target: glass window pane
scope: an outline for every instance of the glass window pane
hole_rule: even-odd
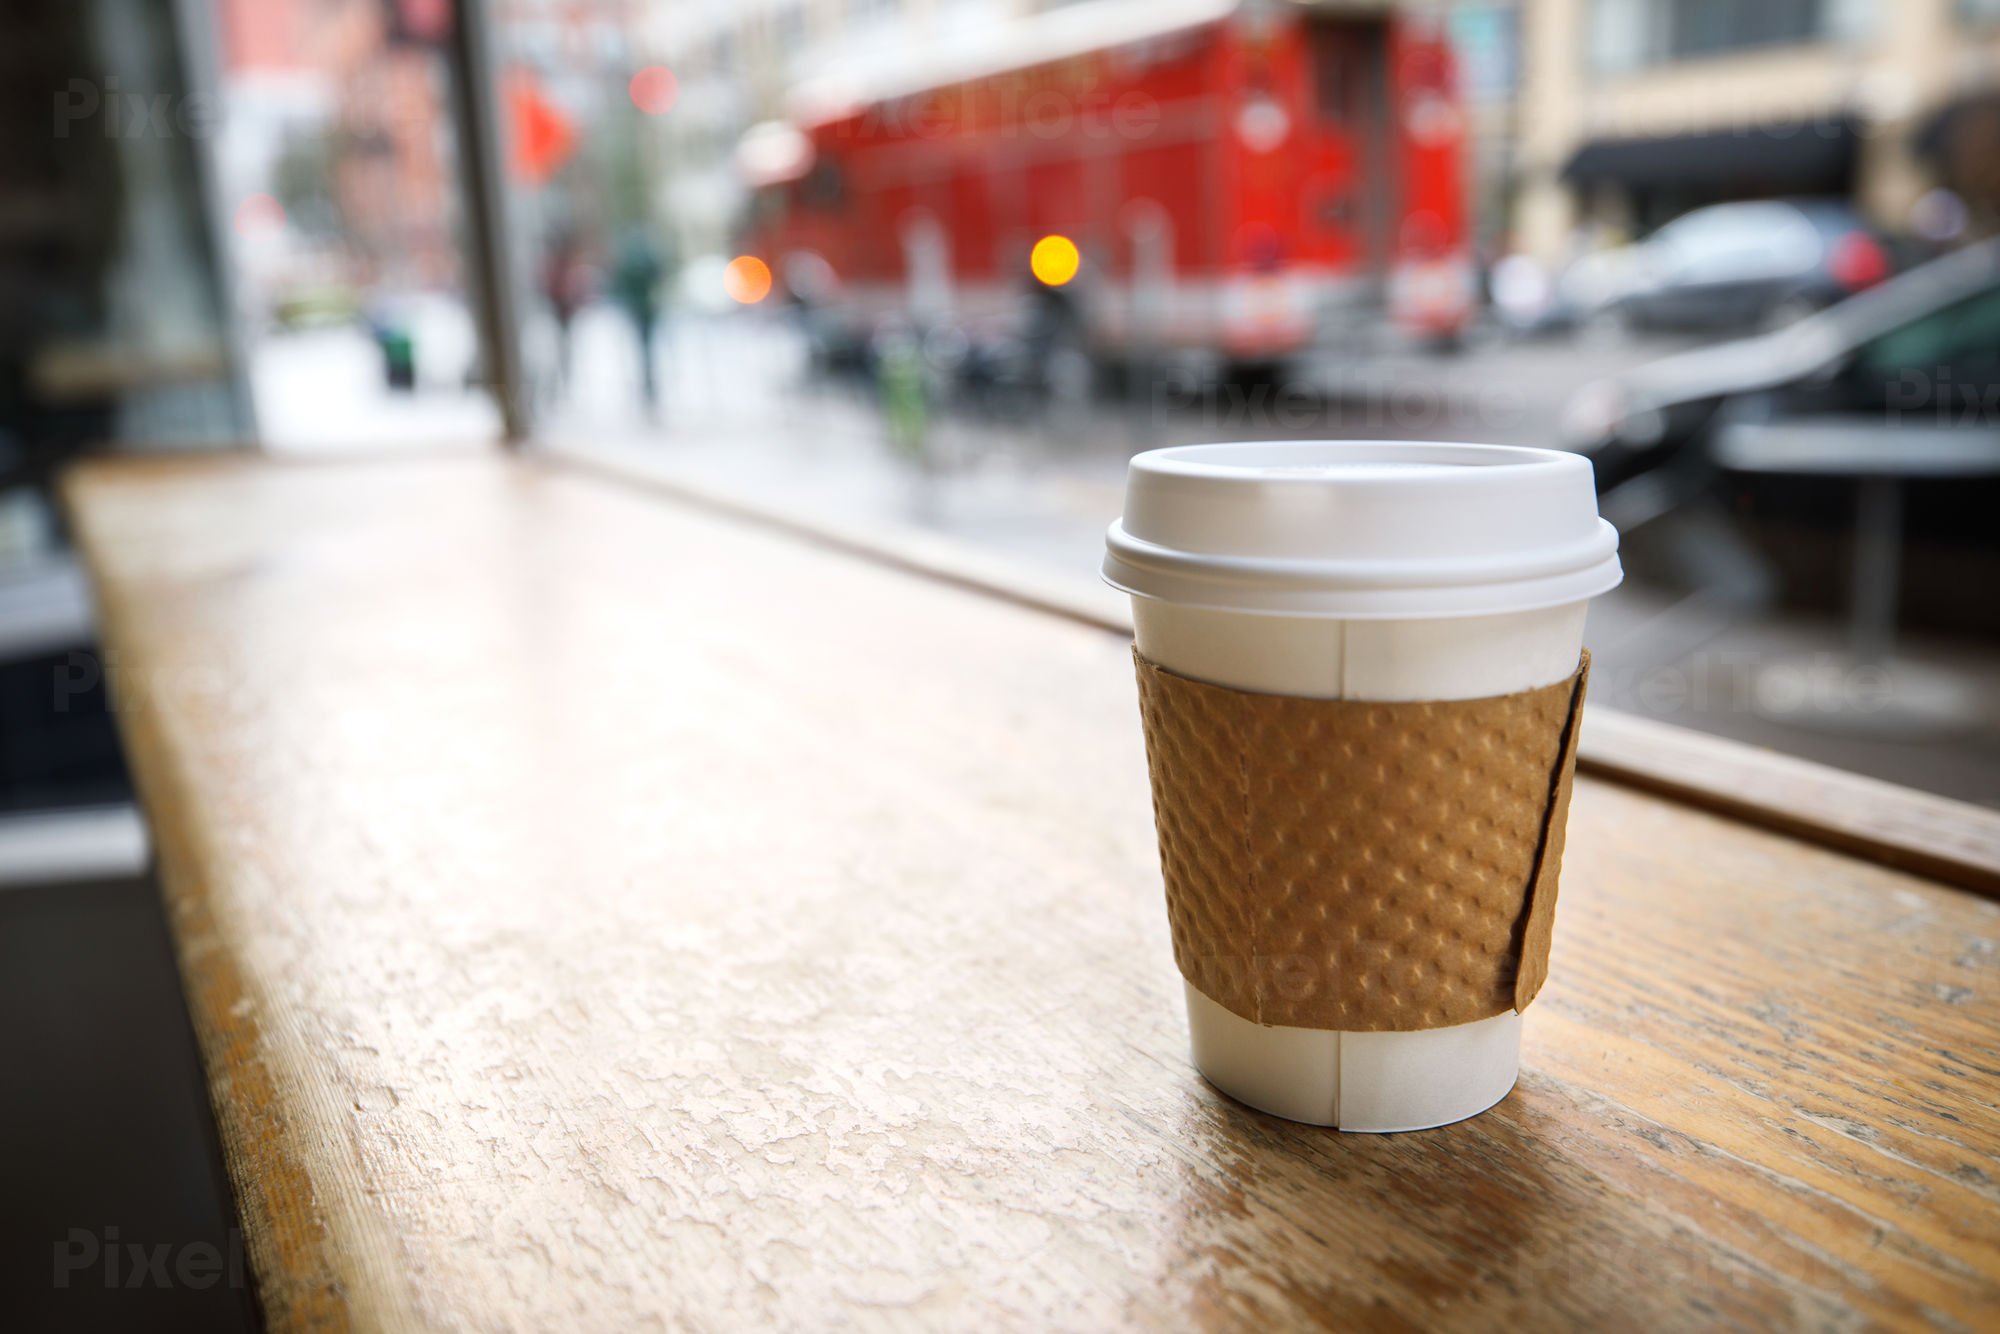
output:
[[[481,366],[469,267],[463,155],[454,132],[450,0],[198,0],[210,8],[218,37],[218,84],[223,113],[217,143],[221,190],[263,443],[280,451],[423,446],[495,440],[500,421]]]
[[[1796,71],[1814,59],[1865,63],[1875,87],[1938,85],[1903,11],[1833,0],[1603,0],[1576,6],[1151,8],[1118,0],[1029,7],[991,3],[597,5],[514,0],[497,22],[529,363],[545,444],[855,529],[920,532],[970,546],[1086,595],[1129,456],[1143,447],[1251,438],[1424,438],[1576,448],[1594,457],[1605,511],[1626,528],[1629,583],[1592,611],[1603,702],[1975,799],[2000,801],[1989,726],[1947,766],[1916,762],[1897,733],[1903,696],[1846,689],[1875,679],[1854,609],[1878,601],[1882,569],[1857,579],[1855,551],[1897,554],[1896,655],[1949,675],[1993,663],[2000,622],[1939,582],[2000,578],[2000,551],[1983,532],[1995,481],[1923,477],[1918,459],[1970,457],[1963,443],[1913,429],[1950,401],[1944,432],[1996,428],[1976,389],[1988,358],[1963,338],[1925,368],[1922,403],[1890,413],[1892,383],[1863,375],[1861,349],[1929,308],[1924,265],[2000,228],[1987,125],[1974,99],[1934,135],[1940,150],[1869,135],[1842,94],[1817,104]],[[1902,545],[1858,541],[1855,451],[1904,465]],[[1785,682],[1810,678],[1833,693],[1795,701]],[[1800,89],[1745,120],[1767,85]]]

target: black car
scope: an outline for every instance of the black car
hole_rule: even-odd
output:
[[[1980,435],[2000,432],[2000,240],[1984,242],[1931,262],[1778,331],[1682,353],[1583,388],[1563,415],[1566,444],[1593,457],[1601,491],[1675,463],[1714,462],[1710,446],[1722,428],[1747,421],[1766,422],[1811,417],[1877,431],[1883,450],[1895,450],[1898,431],[1961,431]]]
[[[1990,241],[1933,262],[1781,331],[1679,355],[1584,389],[1569,407],[1570,442],[1595,462],[1602,514],[1630,538],[1628,568],[1648,567],[1651,580],[1686,593],[1673,622],[1684,627],[1766,612],[1779,597],[1796,607],[1848,608],[1850,649],[1862,663],[1888,660],[1905,595],[1915,619],[1935,629],[1980,635],[2000,634],[2000,602],[1990,593],[2000,567],[2000,314],[2000,241]],[[1936,716],[1962,717],[1956,703]],[[1901,577],[1907,552],[1912,578]]]

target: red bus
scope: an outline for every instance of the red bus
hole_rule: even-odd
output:
[[[1024,335],[1048,357],[1070,347],[1103,362],[1194,351],[1234,365],[1276,363],[1347,327],[1390,324],[1425,340],[1455,336],[1472,313],[1473,279],[1464,177],[1464,123],[1451,51],[1437,22],[1382,4],[1249,0],[1095,0],[1026,19],[1002,41],[894,84],[862,77],[801,88],[790,125],[758,127],[738,154],[754,193],[745,241],[822,320],[860,340],[889,322]]]

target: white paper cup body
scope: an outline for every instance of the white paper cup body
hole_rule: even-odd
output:
[[[1573,675],[1581,653],[1588,596],[1514,598],[1539,605],[1473,612],[1472,607],[1506,607],[1506,589],[1465,583],[1473,595],[1454,603],[1442,577],[1412,591],[1411,605],[1465,609],[1457,614],[1396,616],[1396,602],[1363,577],[1326,591],[1324,612],[1307,608],[1310,580],[1294,575],[1284,592],[1296,602],[1284,611],[1211,605],[1140,593],[1113,556],[1106,575],[1133,593],[1136,646],[1147,659],[1177,674],[1236,689],[1304,697],[1395,701],[1481,698],[1549,685]],[[1472,1023],[1416,1032],[1345,1032],[1267,1025],[1244,1019],[1186,985],[1193,1061],[1210,1083],[1250,1106],[1294,1120],[1355,1131],[1398,1131],[1435,1127],[1476,1115],[1505,1097],[1518,1076],[1522,1016],[1511,1011]],[[1405,457],[1425,469],[1426,450],[1462,453],[1479,447],[1344,443],[1294,446],[1296,462],[1275,465],[1294,473],[1324,459],[1325,487],[1338,494],[1332,524],[1367,504],[1367,478]],[[1573,526],[1579,534],[1597,522],[1588,466],[1581,459],[1583,486],[1564,503],[1588,511]],[[1279,523],[1312,524],[1322,516],[1298,512],[1294,487],[1270,499]],[[1428,552],[1419,524],[1400,536],[1420,563]],[[1594,585],[1617,582],[1614,534],[1608,573],[1599,559]],[[1377,469],[1357,486],[1343,486],[1343,469]],[[1527,466],[1561,456],[1514,449]],[[1413,472],[1401,504],[1427,483]],[[1493,504],[1509,503],[1505,483],[1493,486]],[[1285,446],[1262,446],[1250,455],[1261,460]],[[1561,588],[1565,575],[1529,577]],[[1593,586],[1593,579],[1571,579],[1567,591]],[[1340,534],[1328,533],[1322,543],[1338,549]],[[1168,584],[1169,592],[1201,585]]]
[[[1239,689],[1304,697],[1397,700],[1479,698],[1552,684],[1573,674],[1581,651],[1586,603],[1522,613],[1458,619],[1350,621],[1237,613],[1134,598],[1136,646],[1151,662],[1181,675]],[[1469,1024],[1411,1033],[1346,1033],[1257,1024],[1224,1008],[1190,986],[1186,986],[1194,1063],[1218,1088],[1253,1107],[1298,1121],[1372,1131],[1419,1129],[1461,1120],[1494,1105],[1511,1089],[1517,1077],[1522,1016],[1510,1012]]]

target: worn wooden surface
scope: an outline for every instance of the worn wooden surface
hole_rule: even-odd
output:
[[[1912,876],[1597,780],[1577,784],[1550,983],[1529,1012],[1522,1084],[1493,1113],[1433,1133],[1347,1137],[1243,1110],[1190,1070],[1159,885],[1127,645],[1114,636],[535,463],[469,460],[340,466],[225,462],[93,466],[70,480],[71,508],[99,587],[118,714],[157,834],[172,919],[262,1293],[274,1327],[533,1329],[949,1321],[964,1326],[1240,1325],[1296,1319],[1409,1327],[1994,1326],[2000,1308],[2000,907]]]

